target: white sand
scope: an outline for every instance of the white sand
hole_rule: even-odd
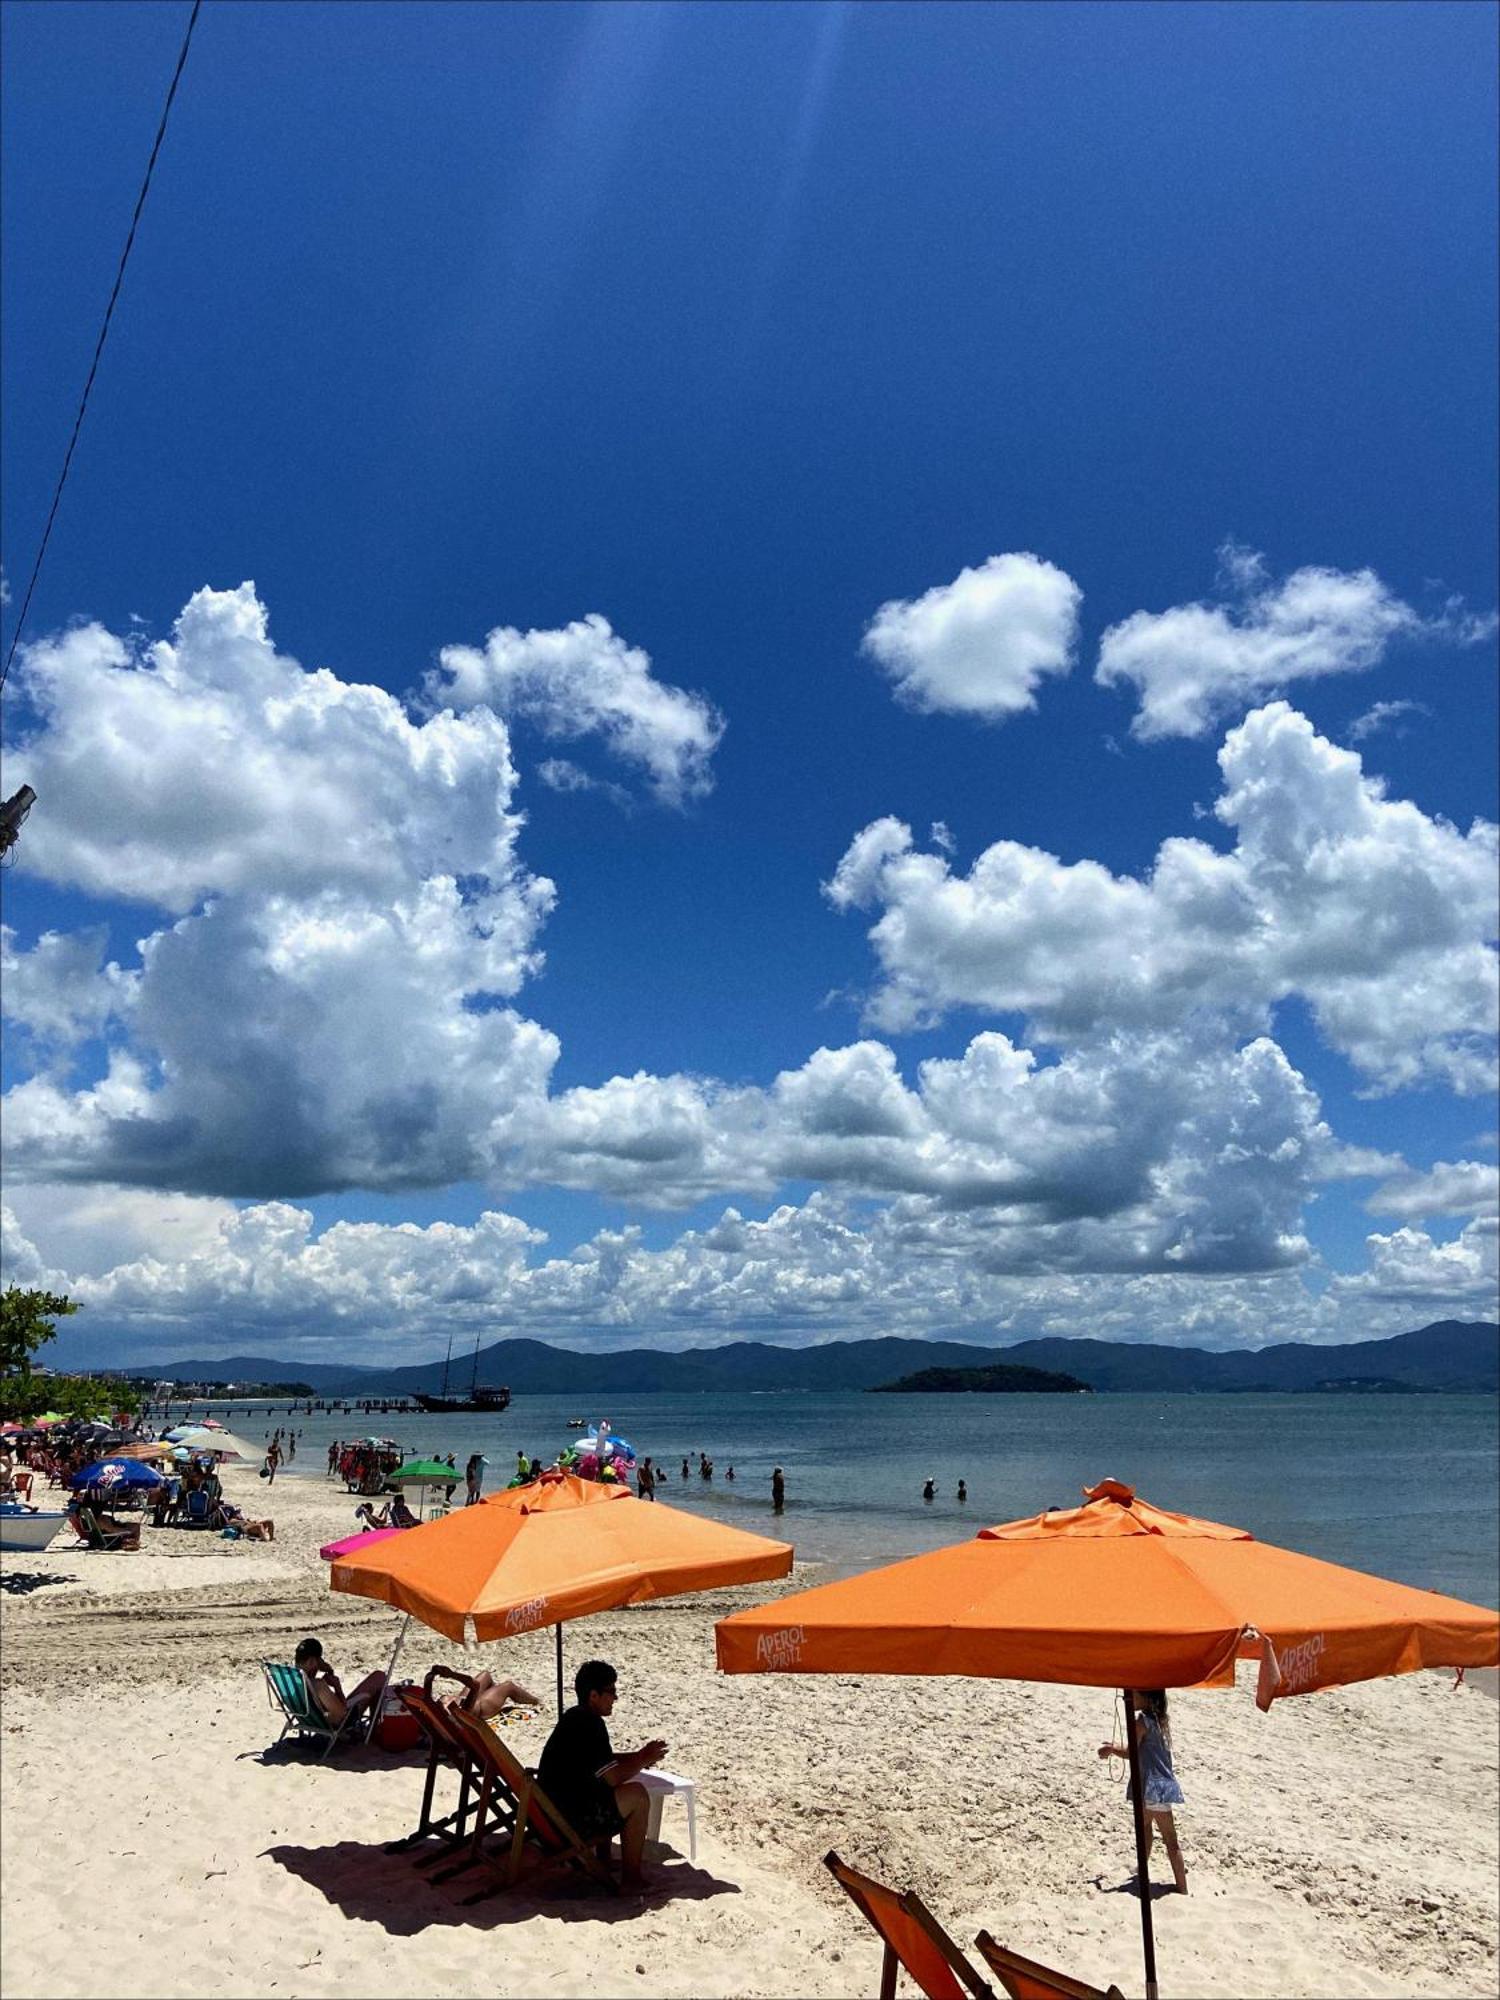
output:
[[[1025,1953],[1131,1995],[1143,1990],[1130,1823],[1122,1792],[1093,1754],[1113,1724],[1108,1693],[1006,1683],[717,1676],[712,1665],[712,1620],[758,1593],[723,1592],[608,1615],[568,1628],[568,1666],[597,1653],[620,1667],[617,1746],[660,1732],[671,1740],[668,1764],[698,1780],[698,1865],[688,1864],[681,1808],[667,1806],[659,1891],[642,1906],[566,1892],[556,1876],[465,1909],[472,1874],[440,1887],[381,1846],[414,1824],[426,1759],[355,1750],[320,1764],[308,1749],[267,1750],[277,1732],[256,1663],[315,1630],[347,1683],[384,1661],[397,1621],[385,1608],[330,1594],[316,1545],[354,1527],[352,1498],[317,1480],[263,1482],[238,1469],[225,1482],[249,1512],[276,1515],[278,1541],[263,1546],[147,1529],[140,1555],[50,1553],[4,1558],[0,1986],[8,2000],[70,1995],[171,1996],[463,1995],[868,1996],[877,1989],[880,1948],[820,1865],[828,1847],[886,1880],[917,1888],[961,1944],[983,1925]],[[1241,1689],[1174,1697],[1173,1716],[1191,1894],[1154,1904],[1164,1996],[1494,1996],[1500,1931],[1500,1711],[1485,1689],[1421,1675],[1281,1704],[1266,1718]],[[480,1650],[484,1662],[551,1696],[551,1633]],[[413,1624],[405,1667],[464,1656]],[[547,1709],[508,1737],[533,1762],[550,1721]],[[84,1826],[114,1828],[97,1844],[80,1837]]]

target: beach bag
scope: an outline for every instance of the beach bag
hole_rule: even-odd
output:
[[[268,1464],[263,1464],[259,1470],[259,1477],[267,1480],[270,1476],[270,1470]]]

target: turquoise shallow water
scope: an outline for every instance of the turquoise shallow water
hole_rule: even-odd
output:
[[[568,1417],[603,1418],[673,1474],[661,1497],[793,1541],[799,1557],[847,1568],[886,1561],[961,1538],[990,1523],[1077,1501],[1082,1486],[1107,1475],[1125,1480],[1158,1504],[1247,1527],[1261,1539],[1492,1606],[1500,1599],[1500,1403],[1485,1396],[1284,1395],[894,1396],[855,1393],[614,1396],[599,1408],[561,1397],[519,1396],[503,1416],[297,1416],[303,1437],[291,1476],[320,1475],[331,1439],[375,1432],[394,1436],[414,1454],[487,1452],[489,1488],[507,1481],[519,1446],[549,1462],[569,1439]],[[288,1416],[238,1404],[233,1425],[251,1441]],[[714,1482],[678,1479],[682,1456],[703,1450],[716,1462]],[[778,1524],[768,1497],[771,1469],[778,1463],[786,1474],[787,1506]],[[933,1503],[919,1497],[928,1475],[938,1484]],[[967,1506],[953,1497],[960,1476],[969,1484]]]

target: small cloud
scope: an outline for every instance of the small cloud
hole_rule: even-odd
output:
[[[1218,550],[1217,583],[1223,601],[1178,604],[1160,612],[1137,611],[1107,629],[1100,642],[1095,683],[1132,686],[1139,700],[1130,733],[1141,741],[1201,737],[1223,719],[1298,681],[1369,670],[1400,640],[1464,646],[1476,645],[1496,629],[1495,614],[1470,614],[1457,597],[1449,597],[1435,616],[1424,615],[1402,600],[1372,570],[1346,571],[1307,565],[1276,581],[1258,553],[1230,540]]]
[[[892,680],[898,699],[921,712],[973,716],[993,723],[1036,708],[1035,689],[1044,674],[1067,674],[1073,663],[1081,589],[1063,570],[1029,552],[998,554],[913,600],[893,599],[880,606],[863,635],[862,649]]]
[[[613,757],[643,774],[660,803],[681,808],[707,795],[713,784],[711,760],[727,725],[707,698],[656,679],[646,651],[626,644],[601,615],[592,614],[561,629],[525,631],[499,626],[489,633],[483,649],[452,645],[441,650],[439,668],[425,677],[425,694],[434,709],[447,708],[461,715],[484,706],[510,720],[524,720],[549,739],[598,737]]]
[[[559,792],[573,792],[594,789],[597,782],[578,766],[567,759],[545,759],[538,767],[538,776],[544,784]]]
[[[1216,583],[1224,591],[1247,594],[1263,586],[1268,575],[1265,555],[1227,536],[1217,550]]]
[[[1434,711],[1424,702],[1407,699],[1378,701],[1351,722],[1348,727],[1348,734],[1353,741],[1362,741],[1371,735],[1398,722],[1403,715],[1414,714],[1431,717]],[[1397,730],[1398,736],[1406,733],[1402,730]]]
[[[563,758],[551,758],[539,763],[536,773],[544,785],[560,793],[577,793],[592,792],[602,795],[624,811],[632,810],[636,801],[624,787],[608,781],[597,779],[570,760]]]
[[[946,822],[939,820],[932,822],[929,835],[930,843],[950,856],[956,852],[956,842]]]

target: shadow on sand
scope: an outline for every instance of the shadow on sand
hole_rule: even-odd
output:
[[[1133,1874],[1120,1883],[1107,1883],[1102,1875],[1093,1878],[1095,1887],[1104,1893],[1126,1894],[1139,1897],[1139,1877]],[[1174,1884],[1154,1881],[1150,1884],[1150,1899],[1153,1904],[1158,1900],[1178,1893]]]
[[[449,1884],[435,1884],[413,1866],[411,1854],[390,1855],[377,1843],[346,1841],[323,1847],[276,1845],[262,1854],[317,1889],[348,1918],[380,1924],[391,1935],[410,1936],[439,1925],[497,1929],[542,1915],[564,1921],[627,1922],[668,1902],[696,1901],[741,1892],[737,1886],[689,1863],[657,1864],[651,1888],[641,1897],[612,1896],[583,1879],[549,1871],[467,1908],[460,1899],[492,1884],[495,1876],[481,1869],[469,1869]]]
[[[428,1753],[420,1747],[395,1752],[353,1741],[342,1743],[326,1756],[324,1739],[289,1735],[258,1750],[237,1752],[236,1761],[254,1761],[271,1768],[320,1766],[329,1770],[354,1775],[397,1769],[426,1770]]]
[[[7,1571],[0,1575],[0,1590],[12,1595],[24,1595],[46,1587],[65,1584],[76,1579],[66,1574],[42,1572]]]

